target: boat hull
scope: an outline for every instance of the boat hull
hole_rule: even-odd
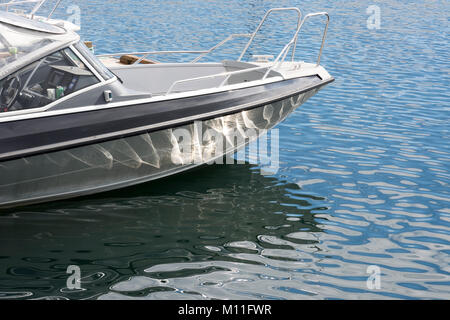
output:
[[[324,81],[317,76],[304,77],[238,89],[219,92],[214,92],[179,98],[162,97],[161,99],[119,101],[112,103],[87,107],[79,107],[71,108],[66,104],[62,110],[52,110],[26,116],[17,120],[12,119],[5,122],[0,118],[0,162],[64,149],[127,137],[158,130],[177,127],[196,121],[201,121],[231,114],[261,106],[322,86],[332,80]]]
[[[144,132],[139,134],[66,149],[28,156],[0,162],[0,208],[11,207],[92,194],[130,186],[175,174],[204,164],[213,163],[227,154],[234,153],[281,122],[298,107],[317,92],[321,86],[316,87],[271,103],[210,119],[190,122],[176,127]]]

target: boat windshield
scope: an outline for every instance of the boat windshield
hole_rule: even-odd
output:
[[[0,23],[0,75],[2,69],[6,66],[39,49],[47,46],[53,43],[54,41],[41,35],[38,35],[34,32],[26,32],[22,29],[5,24]]]
[[[11,74],[0,81],[0,114],[11,111],[23,111],[29,109],[35,109],[44,107],[62,98],[80,90],[99,83],[99,80],[78,57],[70,48],[66,48],[50,54],[38,60]]]

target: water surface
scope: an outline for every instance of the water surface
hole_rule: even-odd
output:
[[[280,169],[274,176],[262,176],[257,164],[208,166],[171,178],[101,195],[11,210],[0,214],[0,298],[141,299],[383,299],[450,298],[450,172],[449,25],[450,6],[447,1],[387,1],[380,3],[381,29],[367,29],[369,1],[311,1],[302,5],[303,12],[328,11],[332,18],[322,63],[337,80],[301,107],[278,127],[280,136]],[[268,8],[279,6],[299,6],[296,1],[86,1],[79,1],[83,39],[95,41],[97,54],[132,50],[207,49],[222,40],[228,33],[250,33]],[[294,30],[293,15],[283,14],[270,20],[248,54],[278,53]],[[320,44],[321,20],[317,19],[308,24],[297,51],[297,59],[315,61]],[[83,283],[80,290],[67,290],[67,265],[79,265]],[[245,41],[238,41],[211,56],[211,60],[236,59]],[[377,265],[381,271],[381,288],[372,290],[367,287],[367,267]],[[55,15],[65,18],[72,13],[61,9]],[[177,57],[154,57],[173,62]]]

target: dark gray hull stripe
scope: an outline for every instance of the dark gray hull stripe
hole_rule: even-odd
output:
[[[258,87],[235,90],[236,94],[232,91],[223,93],[212,94],[196,98],[188,98],[169,101],[164,101],[141,105],[119,108],[120,114],[112,121],[108,121],[108,114],[116,110],[110,109],[84,112],[77,114],[69,114],[42,119],[29,119],[8,123],[0,124],[0,161],[4,161],[91,144],[160,130],[179,126],[196,121],[202,121],[254,108],[277,101],[321,87],[335,80],[333,79],[325,81],[320,80],[315,84],[298,88],[300,78],[277,83],[270,84]],[[191,111],[198,105],[199,112],[186,116],[181,116],[186,110]],[[137,111],[142,114],[127,118],[126,110],[130,113]],[[231,98],[219,100],[227,95]],[[25,130],[21,136],[17,134]],[[179,105],[185,102],[187,106]],[[254,98],[261,95],[260,99]],[[164,109],[168,111],[158,112]],[[84,126],[84,122],[90,122]],[[67,122],[67,128],[63,127]],[[122,113],[124,118],[119,117]],[[231,108],[226,105],[233,105]],[[158,104],[158,108],[153,107]]]

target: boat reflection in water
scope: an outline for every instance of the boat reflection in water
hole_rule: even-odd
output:
[[[84,298],[95,298],[108,293],[112,299],[119,291],[122,297],[141,297],[146,296],[160,298],[169,295],[175,299],[177,295],[176,288],[186,286],[197,292],[216,288],[190,280],[195,275],[216,278],[216,283],[222,277],[239,278],[236,267],[245,272],[252,272],[277,276],[278,272],[259,265],[265,254],[272,255],[271,262],[301,267],[295,260],[300,253],[297,249],[317,246],[317,239],[296,239],[288,236],[300,230],[321,232],[314,219],[313,213],[325,210],[323,206],[324,199],[303,194],[297,185],[271,177],[261,175],[257,166],[245,164],[229,166],[214,165],[162,179],[152,183],[110,192],[95,196],[83,197],[81,201],[75,199],[11,210],[0,215],[1,269],[2,276],[0,294],[18,298],[22,297],[33,298],[54,297],[75,299]],[[66,272],[69,265],[77,265],[81,271],[81,290],[68,290],[66,282],[69,276]],[[211,297],[230,297],[231,292],[225,293],[211,293]],[[185,278],[190,284],[172,283]],[[289,256],[275,259],[280,254]],[[23,284],[19,289],[17,283]]]

